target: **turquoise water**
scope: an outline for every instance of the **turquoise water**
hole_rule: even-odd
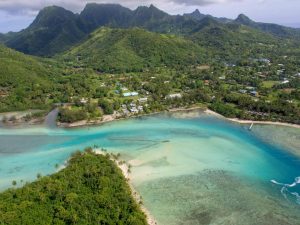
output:
[[[68,130],[42,127],[36,127],[20,129],[0,129],[0,188],[4,189],[11,186],[12,179],[21,184],[35,179],[38,172],[44,175],[56,172],[55,164],[62,165],[74,150],[95,145],[105,148],[110,152],[120,152],[125,160],[133,166],[132,173],[132,182],[143,198],[145,205],[150,211],[160,224],[258,224],[300,224],[300,204],[299,199],[300,187],[300,158],[283,145],[269,141],[250,131],[246,127],[230,123],[226,121],[196,111],[188,113],[163,114],[115,122],[96,127],[72,129]]]

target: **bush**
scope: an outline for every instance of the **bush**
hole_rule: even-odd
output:
[[[83,120],[87,119],[87,114],[86,110],[82,109],[75,110],[69,109],[61,109],[58,116],[58,120],[61,122],[66,123],[72,123],[74,122]]]
[[[99,100],[99,105],[103,110],[104,114],[110,115],[114,113],[114,109],[112,104],[108,101],[104,99],[100,99],[102,100]]]

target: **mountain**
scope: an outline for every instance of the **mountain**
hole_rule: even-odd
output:
[[[182,15],[188,18],[191,18],[197,20],[201,20],[207,16],[201,13],[200,12],[197,8],[195,11],[189,14],[186,14]]]
[[[295,37],[299,39],[300,39],[300,29],[291,28],[275,24],[268,23],[264,23],[256,22],[250,19],[250,18],[243,14],[240,14],[234,22],[240,24],[251,27],[252,28],[257,29],[264,32],[269,33],[275,36],[285,38],[291,38]]]
[[[202,19],[202,20],[198,22],[194,29],[193,29],[191,33],[193,34],[198,32],[207,27],[209,28],[212,27],[221,26],[223,25],[212,17],[211,16],[207,16]]]
[[[4,43],[10,39],[13,38],[16,33],[14,32],[9,32],[5,34],[0,33],[0,43]]]
[[[255,26],[253,25],[257,24],[248,17],[244,14],[240,14],[235,21],[237,23],[242,24],[248,26]]]
[[[133,12],[129,9],[117,4],[103,4],[89,3],[91,4],[87,4],[83,11],[81,12],[80,17],[82,21],[85,21],[85,23],[89,31],[92,31],[102,26],[123,27],[128,27],[128,24],[131,19],[133,15]]]
[[[0,43],[1,43],[5,42],[6,38],[6,35],[1,33],[0,34]]]
[[[216,58],[218,60],[235,62],[239,60],[244,58],[255,57],[260,57],[260,53],[268,54],[272,55],[274,50],[279,48],[281,41],[277,38],[267,33],[251,28],[247,26],[236,24],[225,24],[215,21],[210,18],[206,18],[201,21],[202,25],[199,26],[188,38],[201,47],[205,48],[207,52],[207,57]]]
[[[50,93],[52,89],[52,82],[50,81],[50,77],[54,76],[57,69],[51,67],[51,64],[47,64],[43,59],[25,55],[8,48],[1,45],[0,46],[0,111],[9,111],[26,109],[31,108],[43,108],[45,105],[46,92]]]
[[[10,39],[6,43],[7,46],[27,54],[49,56],[61,51],[63,51],[67,49],[76,43],[83,38],[86,34],[86,28],[82,21],[80,20],[79,16],[74,14],[70,11],[64,9],[60,7],[53,6],[45,8],[41,11],[31,25],[26,29],[16,34]]]
[[[224,18],[218,18],[208,15],[201,14],[199,9],[190,14],[178,15],[174,16],[168,14],[152,5],[138,7],[135,11],[116,4],[100,4],[92,3],[87,5],[79,15],[72,12],[56,6],[52,6],[41,10],[34,22],[27,28],[19,32],[8,35],[0,35],[0,42],[4,43],[9,47],[27,54],[42,56],[52,56],[67,50],[86,39],[90,33],[101,27],[122,28],[130,28],[137,27],[145,29],[149,31],[168,34],[174,34],[180,36],[189,36],[202,29],[206,26],[211,27],[213,23],[218,23],[228,25],[241,25],[282,38],[295,39],[300,40],[300,29],[289,28],[275,24],[259,23],[253,21],[241,13],[235,21]],[[224,26],[223,29],[228,29]]]
[[[90,67],[100,71],[109,72],[140,71],[148,67],[164,66],[189,65],[199,63],[203,57],[201,48],[191,42],[179,37],[168,35],[153,33],[139,28],[121,29],[101,28],[93,33],[89,39],[62,55],[65,61],[73,62],[77,59],[80,65],[84,67]]]
[[[150,5],[150,7],[142,6],[133,11],[133,16],[129,25],[132,26],[138,26],[147,27],[148,24],[151,23],[158,21],[160,21],[171,16],[160,10],[153,5]]]

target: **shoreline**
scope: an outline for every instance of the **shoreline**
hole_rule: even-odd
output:
[[[298,128],[299,130],[300,126],[300,125],[288,123],[279,122],[265,121],[259,121],[245,120],[241,120],[236,118],[230,119],[232,118],[227,118],[229,121],[241,124],[253,124],[251,123],[258,125],[267,125],[284,126],[294,128]]]
[[[229,118],[225,117],[222,115],[211,110],[207,109],[206,108],[205,113],[206,113],[210,115],[213,115],[226,120],[232,122],[244,125],[247,124],[252,125],[250,124],[263,125],[267,125],[284,126],[294,128],[300,128],[300,125],[296,124],[286,123],[282,122],[264,121],[247,120],[243,120],[236,118]]]
[[[70,129],[75,128],[95,126],[99,125],[103,125],[110,122],[118,121],[146,116],[154,115],[166,112],[170,112],[170,113],[190,111],[197,110],[203,110],[203,113],[221,118],[231,122],[240,124],[244,125],[249,124],[249,125],[253,124],[260,125],[269,125],[282,126],[300,129],[300,125],[296,124],[281,122],[267,121],[243,120],[236,118],[228,118],[203,106],[194,106],[192,107],[174,108],[158,112],[139,114],[129,116],[125,117],[119,117],[115,115],[117,114],[111,115],[106,115],[101,118],[89,121],[90,120],[85,120],[79,121],[72,123],[63,123],[57,122],[56,125],[59,128],[63,128]],[[0,120],[0,124],[4,127],[16,127],[24,125],[40,125],[44,123],[45,118],[42,119],[34,119],[28,122],[20,122],[3,124]],[[17,113],[23,113],[21,112],[9,112],[7,113],[0,113],[0,117],[6,114]]]
[[[122,172],[123,175],[127,181],[127,183],[131,191],[132,196],[136,202],[137,206],[138,204],[140,208],[145,215],[146,216],[146,220],[148,225],[158,225],[158,224],[155,219],[150,212],[144,205],[140,203],[142,200],[142,198],[136,190],[131,182],[132,177],[131,176],[129,165],[126,164],[126,162],[121,162],[123,161],[111,158],[110,158]],[[104,152],[100,149],[94,149],[93,151],[97,154],[104,155],[109,153]]]
[[[62,123],[58,122],[57,125],[57,127],[62,128],[72,128],[87,127],[91,126],[102,125],[111,122],[124,120],[128,119],[137,118],[144,116],[147,116],[154,115],[166,112],[180,112],[198,110],[203,110],[205,113],[205,109],[207,108],[202,107],[198,106],[200,107],[181,108],[177,108],[156,112],[145,114],[147,113],[141,114],[136,114],[131,116],[123,117],[117,117],[113,115],[104,115],[102,119],[90,120],[92,121],[85,120],[79,121],[72,123]]]

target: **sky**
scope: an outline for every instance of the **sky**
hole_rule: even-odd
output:
[[[25,28],[33,21],[39,10],[47,6],[56,5],[61,6],[74,12],[78,13],[83,10],[85,4],[90,2],[103,3],[118,3],[129,8],[134,9],[140,5],[144,5],[148,6],[152,4],[161,9],[171,14],[178,14],[189,13],[197,9],[199,9],[201,13],[208,14],[219,17],[235,18],[241,13],[245,14],[255,21],[264,22],[268,22],[291,26],[300,27],[300,0],[112,0],[108,1],[104,0],[0,0],[0,32],[5,33],[9,31],[18,31]]]

